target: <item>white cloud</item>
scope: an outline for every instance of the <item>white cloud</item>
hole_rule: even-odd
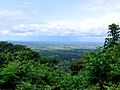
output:
[[[58,22],[51,22],[44,24],[21,24],[17,26],[14,26],[10,31],[11,35],[26,36],[70,36],[68,35],[77,36],[85,36],[89,35],[92,36],[90,35],[102,36],[102,35],[104,36],[107,30],[105,29],[107,29],[107,25],[109,24],[102,22],[104,18],[100,20],[94,19],[93,19],[86,21],[88,20],[81,22],[69,22],[69,23],[64,21],[60,22],[62,21]]]
[[[29,16],[22,11],[20,10],[15,11],[17,10],[12,10],[6,9],[4,10],[0,10],[0,18],[21,18],[19,19],[24,18],[28,18]]]
[[[114,14],[104,16],[100,18],[91,18],[81,21],[78,22],[74,21],[50,21],[43,23],[39,23],[27,24],[21,23],[23,24],[13,26],[8,30],[2,30],[1,29],[0,34],[4,34],[17,36],[27,36],[25,37],[32,36],[71,36],[69,35],[74,36],[95,36],[102,37],[106,35],[107,31],[108,25],[114,23],[119,24],[120,22],[120,18],[118,13],[114,13]]]
[[[0,35],[7,35],[9,32],[9,30],[0,30]]]
[[[18,25],[12,26],[9,30],[9,34],[7,29],[7,31],[2,29],[1,34],[5,34],[17,36],[27,36],[25,37],[34,36],[83,36],[87,37],[88,36],[105,37],[107,32],[108,25],[114,23],[118,24],[120,23],[120,19],[119,15],[120,15],[119,13],[113,13],[113,14],[102,16],[104,17],[96,18],[88,18],[84,20],[80,21],[60,21],[62,20],[56,21],[50,21],[43,23],[24,24],[24,23]]]
[[[20,5],[19,6],[19,7],[24,8],[26,8],[31,7],[32,3],[27,1],[25,1]]]
[[[75,8],[76,9],[81,12],[81,11],[88,12],[96,12],[94,11],[102,13],[108,13],[119,12],[120,10],[120,1],[118,0],[88,0],[87,3],[85,3],[81,5],[82,4],[78,5],[80,4],[74,6]]]

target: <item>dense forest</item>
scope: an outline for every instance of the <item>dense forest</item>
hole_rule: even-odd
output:
[[[0,42],[0,90],[120,90],[120,39],[120,29],[119,25],[113,23],[113,24],[109,25],[108,28],[108,36],[109,37],[105,38],[105,42],[103,46],[99,47],[93,52],[88,52],[84,54],[83,58],[79,59],[81,60],[74,61],[68,66],[67,70],[62,69],[60,65],[62,63],[64,63],[62,67],[64,67],[65,63],[67,63],[66,61],[60,60],[53,58],[42,57],[39,53],[31,49],[26,46],[20,45],[16,45],[8,42],[4,42],[4,41]]]

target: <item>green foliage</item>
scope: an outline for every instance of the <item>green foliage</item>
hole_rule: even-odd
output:
[[[7,64],[9,62],[17,60],[23,61],[21,60],[31,60],[38,61],[40,58],[40,56],[38,52],[35,52],[31,50],[32,49],[25,47],[27,46],[18,45],[14,45],[10,43],[6,42],[0,42],[0,51],[1,49],[0,56],[0,65]]]
[[[114,46],[116,43],[117,45],[120,39],[120,29],[119,25],[112,23],[114,24],[109,25],[108,28],[109,32],[108,30],[108,38],[105,39],[104,47],[106,48],[109,47]]]
[[[120,45],[114,45],[113,47],[107,48],[106,52],[102,53],[90,53],[86,54],[86,58],[85,56],[86,59],[85,64],[86,62],[85,66],[85,70],[89,72],[87,76],[89,77],[86,79],[90,84],[94,85],[99,84],[100,88],[103,89],[106,87],[104,86],[110,86],[106,83],[112,82],[110,83],[114,84],[112,83],[117,84],[120,82]]]
[[[60,61],[61,60],[59,60],[52,58],[41,57],[40,61],[38,61],[42,64],[46,64],[48,66],[52,68],[52,67],[55,68]]]
[[[105,43],[104,47],[102,47],[98,48],[95,52],[90,53],[86,53],[85,58],[85,66],[84,70],[87,72],[86,77],[87,77],[86,79],[87,84],[88,82],[88,87],[89,89],[89,85],[93,85],[92,86],[97,88],[97,87],[101,90],[108,89],[105,87],[112,87],[113,84],[118,85],[120,81],[120,50],[119,37],[120,33],[119,35],[119,29],[120,31],[119,25],[113,24],[108,26],[110,31],[108,31],[108,36],[109,36],[111,37],[106,39],[109,41],[105,41]],[[110,86],[109,82],[113,83]]]
[[[19,45],[14,45],[14,44],[2,41],[1,43],[0,41],[0,51],[2,52],[9,53],[7,52],[12,53],[17,52],[17,51],[30,50],[30,48],[25,47],[27,46]]]
[[[60,88],[60,84],[59,84],[64,78],[64,81],[66,77],[63,77],[67,75],[67,74],[60,71],[55,71],[52,69],[51,69],[44,65],[42,65],[36,62],[30,60],[28,61],[17,61],[11,62],[3,67],[3,68],[0,69],[1,73],[0,72],[0,77],[3,77],[1,78],[0,79],[0,88],[3,89],[11,89],[20,88],[18,89],[22,88],[24,90],[29,89],[27,90],[35,88],[35,90],[37,89],[38,90],[43,88],[43,89],[47,88],[45,89],[49,88],[53,89],[59,86]]]
[[[15,90],[38,90],[38,88],[35,88],[37,87],[28,82],[21,82],[21,84],[17,85],[17,89]]]
[[[71,69],[72,75],[77,75],[82,68],[83,70],[84,64],[82,60],[75,60],[71,61],[71,64],[69,66],[70,71]]]

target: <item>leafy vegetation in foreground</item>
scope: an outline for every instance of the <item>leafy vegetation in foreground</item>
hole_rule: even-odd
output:
[[[82,58],[82,62],[74,63],[71,66],[71,71],[67,71],[67,72],[60,69],[59,66],[61,62],[55,59],[50,59],[42,57],[36,52],[25,46],[19,45],[14,45],[10,43],[6,42],[0,42],[0,89],[3,90],[120,90],[120,41],[119,43],[120,37],[120,26],[113,23],[112,25],[109,25],[108,32],[108,38],[105,39],[105,43],[103,47],[98,48],[95,52],[89,52],[85,54],[83,60]]]

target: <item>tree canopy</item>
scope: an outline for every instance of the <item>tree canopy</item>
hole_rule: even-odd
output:
[[[119,43],[120,37],[120,29],[119,25],[118,25],[114,23],[108,26],[108,38],[105,39],[104,47],[105,45],[105,47],[109,47],[114,46],[114,45]]]

